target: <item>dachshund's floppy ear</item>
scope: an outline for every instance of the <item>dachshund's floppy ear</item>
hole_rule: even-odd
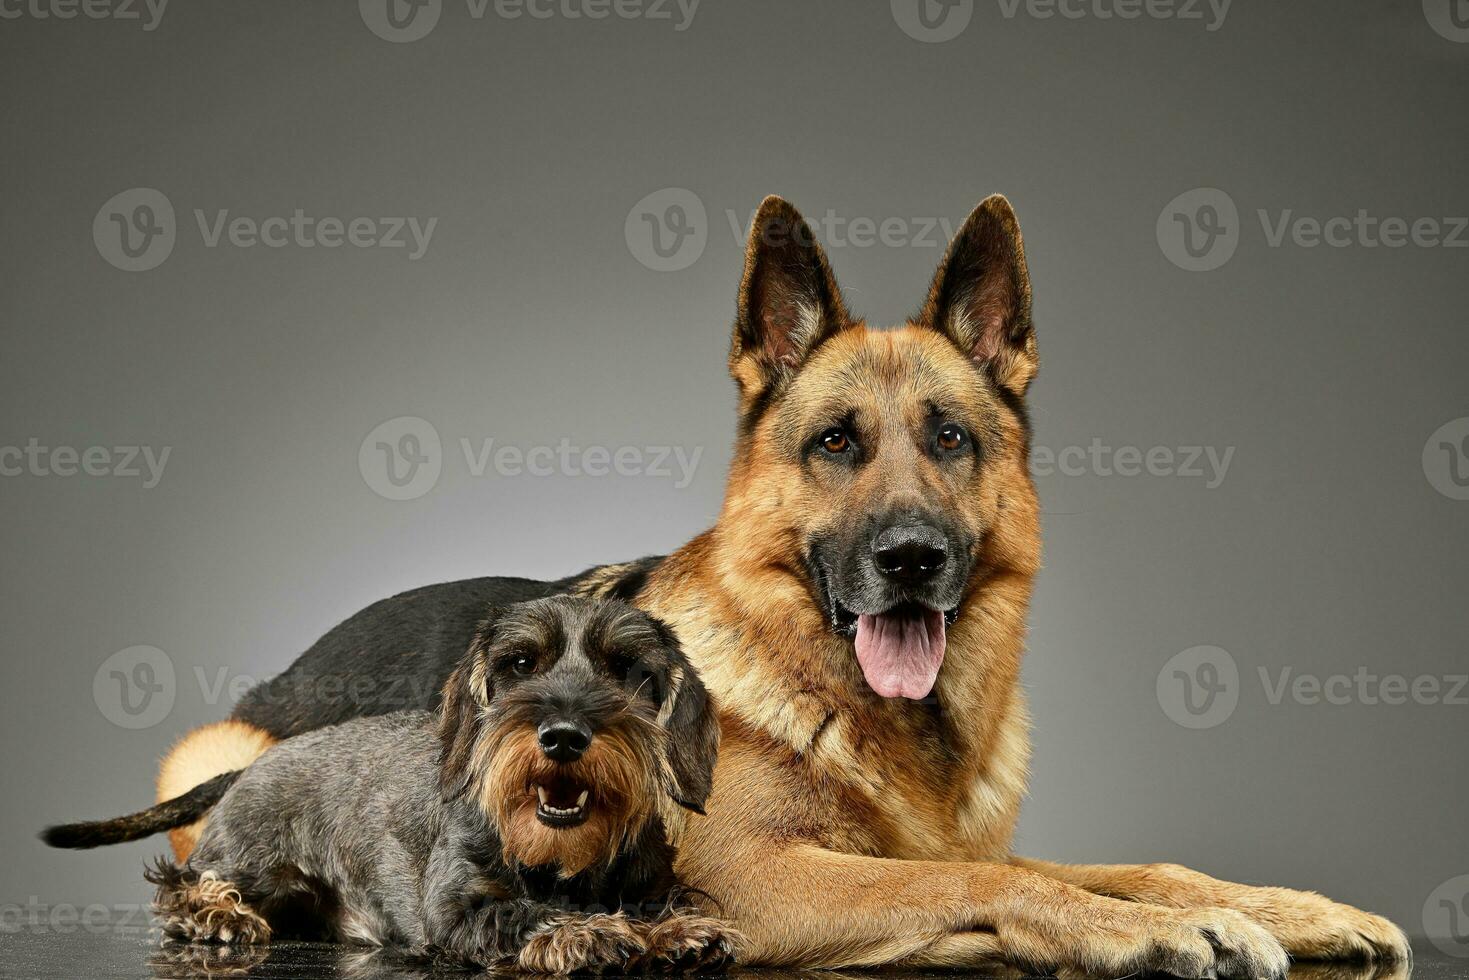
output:
[[[720,728],[714,704],[697,672],[685,658],[674,634],[665,624],[656,621],[670,652],[671,668],[667,698],[664,707],[664,726],[668,736],[668,758],[672,781],[667,792],[682,806],[702,815],[712,788],[712,779],[720,738]]]
[[[441,746],[440,761],[440,787],[443,800],[449,801],[459,797],[467,790],[472,774],[474,747],[478,739],[482,722],[481,709],[488,704],[490,694],[487,665],[479,636],[448,679],[443,691],[438,733]]]

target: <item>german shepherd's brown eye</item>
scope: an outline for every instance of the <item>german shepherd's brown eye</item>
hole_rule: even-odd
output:
[[[937,435],[937,444],[940,449],[950,452],[956,451],[964,446],[967,437],[963,429],[953,423],[946,423],[939,428]]]
[[[848,451],[851,447],[851,442],[846,432],[840,428],[832,428],[821,435],[821,445],[824,451],[833,455],[839,455]]]

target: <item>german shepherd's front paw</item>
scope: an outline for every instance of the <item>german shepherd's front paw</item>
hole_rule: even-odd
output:
[[[620,913],[564,917],[531,936],[518,954],[516,964],[520,969],[532,973],[563,975],[575,973],[621,973],[647,952],[647,944],[630,919]]]
[[[1344,960],[1389,963],[1411,963],[1411,948],[1404,931],[1386,919],[1312,893],[1270,889],[1288,894],[1289,898],[1251,911],[1252,917],[1278,937],[1294,960]]]
[[[736,949],[741,938],[739,933],[722,921],[694,914],[674,914],[648,924],[644,935],[648,951],[636,964],[637,969],[652,972],[717,972],[733,964]]]
[[[1286,977],[1288,953],[1270,933],[1237,911],[1218,909],[1171,909],[1101,898],[1076,911],[1075,925],[1059,930],[1001,924],[998,935],[1005,955],[1026,965],[1088,975],[1166,974],[1183,978],[1258,980]]]

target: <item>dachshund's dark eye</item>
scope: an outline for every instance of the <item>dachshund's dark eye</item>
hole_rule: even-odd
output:
[[[510,657],[509,664],[510,669],[515,675],[526,676],[533,674],[536,669],[536,661],[533,656],[526,654],[517,654]]]
[[[638,661],[636,656],[618,651],[609,655],[607,659],[607,669],[610,675],[620,680],[626,680]]]
[[[661,704],[664,682],[658,670],[642,658],[632,658],[622,678],[634,697],[646,697],[655,704]]]
[[[945,423],[939,427],[936,439],[938,448],[946,452],[954,452],[964,447],[968,440],[967,435],[963,429],[954,423]]]
[[[832,455],[840,455],[848,452],[852,447],[852,442],[845,430],[839,427],[833,427],[823,433],[820,439],[820,446],[825,453]]]

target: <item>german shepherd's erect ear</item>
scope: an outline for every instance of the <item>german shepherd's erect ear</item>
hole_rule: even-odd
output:
[[[1031,291],[1020,228],[1012,207],[1002,195],[988,197],[971,213],[951,243],[935,275],[925,304],[916,323],[944,332],[962,351],[986,368],[997,383],[1013,395],[1023,396],[1037,370],[1037,352],[1031,316]]]
[[[789,377],[821,342],[850,324],[848,313],[827,259],[809,226],[793,206],[775,195],[764,199],[751,225],[730,356],[730,369],[740,389],[742,408],[746,410],[766,399]]]

